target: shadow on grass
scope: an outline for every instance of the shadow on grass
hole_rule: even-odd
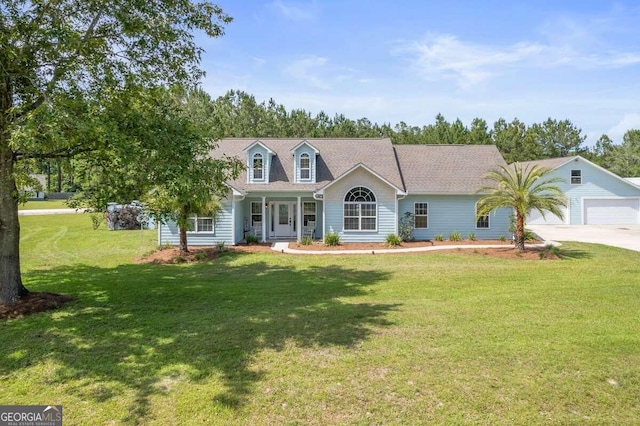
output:
[[[6,374],[48,360],[63,365],[49,378],[50,384],[75,382],[71,388],[86,400],[98,402],[107,400],[122,392],[122,387],[137,395],[124,422],[137,423],[149,413],[151,395],[165,393],[172,383],[197,383],[215,377],[224,385],[211,402],[233,408],[240,407],[264,373],[251,364],[262,350],[282,350],[288,345],[309,348],[350,347],[367,338],[375,327],[391,325],[384,316],[396,306],[351,302],[347,299],[367,294],[368,287],[389,278],[386,273],[335,266],[301,266],[276,256],[247,261],[247,255],[227,253],[214,262],[189,266],[163,265],[125,265],[109,269],[83,266],[59,268],[51,271],[37,271],[25,274],[31,287],[75,294],[79,299],[65,309],[6,323],[0,355],[0,374]]]
[[[564,259],[569,259],[573,260],[578,259],[588,259],[593,257],[592,254],[586,251],[577,249],[568,249],[562,248],[560,251],[563,260]]]

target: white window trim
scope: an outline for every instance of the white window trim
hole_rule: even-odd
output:
[[[318,215],[317,210],[317,202],[315,201],[302,201],[302,207],[301,211],[302,219],[302,224],[304,227],[304,216],[309,215],[311,215],[311,213],[306,213],[304,209],[304,205],[307,204],[313,204],[314,206],[314,210],[313,214],[315,215],[315,221],[317,226],[317,219]]]
[[[413,211],[414,217],[414,229],[429,229],[429,202],[415,202],[414,205],[414,213]],[[426,216],[427,220],[427,226],[425,227],[419,227],[415,226],[415,217],[417,216]],[[416,205],[418,204],[426,204],[427,206],[427,214],[425,215],[417,215],[416,212]]]
[[[582,169],[572,169],[570,172],[570,184],[573,185],[582,185]],[[573,172],[576,171],[580,173],[580,175],[575,177],[579,179],[579,182],[575,183],[574,184],[573,179],[574,179]]]
[[[475,206],[475,216],[474,214],[475,229],[480,230],[486,230],[491,229],[491,226],[490,213],[486,214],[487,220],[487,226],[485,227],[479,227],[478,224],[479,219],[478,214],[477,203]]]
[[[260,201],[251,201],[250,210],[250,222],[249,226],[253,227],[253,216],[261,216],[262,220],[259,222],[264,222],[264,217],[262,210],[262,202]],[[258,205],[259,209],[259,213],[254,213],[253,211],[253,207],[254,205]]]
[[[311,168],[311,156],[307,153],[301,153],[298,160],[298,172],[299,180],[301,181],[308,182],[312,180]],[[302,166],[302,161],[303,157],[306,157],[308,161],[308,167],[304,168]],[[302,171],[307,169],[308,173],[308,177],[303,179],[302,175]]]
[[[259,181],[261,182],[265,180],[265,156],[261,153],[254,153],[252,157],[251,168],[251,173],[252,181]],[[260,168],[256,168],[255,166],[255,162],[258,158],[260,159],[262,163],[262,167]],[[262,177],[258,178],[255,177],[255,172],[256,170],[260,170],[262,175]]]
[[[189,234],[214,234],[215,232],[215,221],[213,217],[207,216],[202,216],[192,215],[191,214],[190,219],[194,219],[195,229],[186,231]],[[212,230],[202,231],[200,231],[196,228],[198,228],[198,220],[200,220],[201,219],[210,219],[212,224]]]
[[[343,207],[342,219],[343,231],[346,233],[369,233],[378,231],[378,224],[379,220],[378,215],[378,205],[377,198],[375,194],[372,190],[367,187],[363,186],[356,186],[351,188],[347,191],[343,197]],[[362,210],[363,209],[359,208],[359,216],[346,216],[344,210],[345,205],[358,205],[360,206],[364,204],[374,205],[375,209],[375,216],[362,216]],[[362,201],[352,202],[344,201],[347,195],[356,188],[363,188],[369,191],[372,195],[375,201]],[[362,218],[375,218],[375,229],[362,229]],[[358,229],[346,229],[344,220],[348,218],[358,218]]]

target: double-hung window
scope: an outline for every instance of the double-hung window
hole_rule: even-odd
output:
[[[414,204],[414,227],[417,229],[424,229],[428,228],[428,203],[424,202],[419,202]]]
[[[579,185],[582,183],[582,179],[581,170],[571,170],[571,184]]]
[[[479,216],[478,217],[477,206],[476,204],[476,228],[479,229],[489,229],[490,227],[489,215],[488,214]]]
[[[311,172],[310,157],[308,153],[304,153],[300,155],[299,162],[299,175],[300,180],[309,180],[311,177]]]
[[[213,233],[214,229],[213,217],[202,217],[194,215],[189,218],[189,223],[188,228],[189,232],[196,233]]]
[[[254,180],[263,180],[264,178],[264,166],[263,155],[259,153],[255,153],[253,157],[252,165],[253,177]]]
[[[375,196],[372,191],[364,187],[355,187],[346,194],[344,201],[344,231],[375,231],[377,228],[377,205]]]

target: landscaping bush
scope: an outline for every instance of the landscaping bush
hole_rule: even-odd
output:
[[[304,246],[310,245],[314,242],[313,241],[312,237],[307,235],[308,236],[303,236],[300,242],[301,245],[306,245]]]
[[[386,242],[388,246],[393,247],[400,246],[402,242],[402,238],[395,234],[388,234],[386,237]]]
[[[462,239],[462,238],[461,234],[457,231],[452,231],[454,232],[451,232],[448,239],[451,241],[461,241]]]
[[[469,233],[467,239],[470,241],[476,241],[476,235],[473,233]]]
[[[435,241],[443,241],[444,239],[443,234],[437,234],[434,238]]]
[[[413,213],[409,212],[405,212],[399,223],[399,237],[404,241],[412,241],[414,238],[413,234],[415,226],[414,217]]]
[[[256,244],[260,241],[259,240],[258,236],[251,234],[246,236],[246,243],[249,245]]]
[[[329,232],[329,233],[325,235],[324,244],[328,246],[336,246],[340,244],[340,236],[335,232]]]

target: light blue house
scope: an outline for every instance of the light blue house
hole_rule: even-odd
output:
[[[399,222],[406,211],[415,215],[415,239],[432,239],[440,233],[446,237],[455,230],[465,237],[472,232],[479,239],[495,239],[501,236],[508,236],[510,209],[501,209],[485,217],[476,218],[477,189],[489,183],[482,179],[489,170],[506,165],[497,148],[489,145],[392,145],[389,138],[376,139],[223,139],[211,154],[215,157],[229,156],[241,158],[247,169],[235,180],[228,183],[229,191],[225,199],[223,212],[215,218],[194,216],[192,230],[188,236],[189,245],[211,245],[223,241],[227,244],[240,243],[251,233],[262,241],[282,240],[300,240],[305,234],[321,240],[328,232],[337,232],[343,242],[383,242],[388,234],[398,234]],[[159,243],[178,244],[178,228],[170,223],[159,227]]]
[[[565,194],[568,202],[564,212],[564,219],[551,214],[546,214],[544,218],[537,212],[532,213],[526,223],[531,224],[568,224],[572,225],[593,224],[608,224],[613,225],[640,224],[640,187],[631,181],[622,178],[579,156],[558,158],[522,163],[523,167],[528,167],[535,164],[552,170],[549,176],[562,178],[563,182],[557,185]]]

